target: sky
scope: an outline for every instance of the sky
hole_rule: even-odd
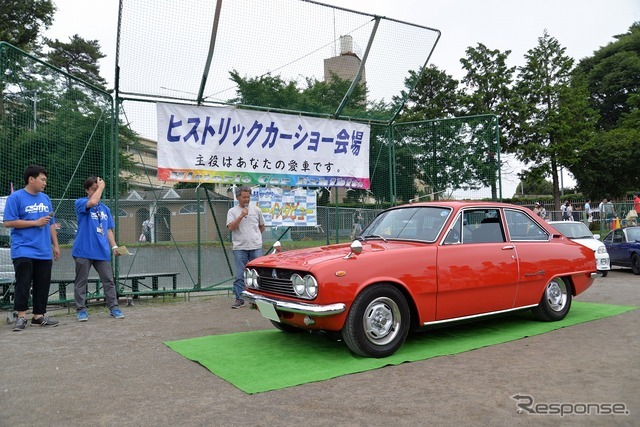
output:
[[[566,54],[578,60],[592,55],[594,51],[615,40],[614,35],[626,33],[633,22],[640,21],[640,0],[420,0],[326,0],[320,2],[356,11],[364,12],[441,30],[441,36],[430,62],[457,79],[462,77],[460,58],[464,57],[466,48],[482,43],[490,49],[511,50],[508,66],[524,66],[524,54],[535,46],[545,30],[566,49]],[[101,73],[108,83],[108,88],[113,88],[115,62],[118,9],[118,0],[53,0],[58,10],[54,16],[54,23],[45,33],[47,37],[67,42],[74,33],[88,40],[98,40],[106,57],[101,62]],[[511,197],[515,189],[515,180],[505,177],[503,197]],[[572,182],[571,177],[564,175],[565,187]],[[223,0],[223,4],[234,0]]]

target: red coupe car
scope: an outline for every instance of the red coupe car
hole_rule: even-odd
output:
[[[566,238],[526,208],[502,203],[448,201],[419,203],[391,208],[379,214],[351,244],[340,244],[281,252],[258,258],[249,263],[245,271],[245,296],[279,329],[285,332],[322,331],[340,335],[351,351],[359,355],[378,358],[391,355],[402,345],[410,329],[422,329],[434,325],[530,308],[537,318],[544,321],[562,320],[569,313],[572,297],[588,289],[598,275],[593,251]]]

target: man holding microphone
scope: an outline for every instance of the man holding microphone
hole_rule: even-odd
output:
[[[233,286],[236,299],[231,308],[237,309],[244,305],[244,301],[241,296],[244,286],[244,268],[249,261],[262,256],[262,233],[265,228],[265,224],[262,212],[258,207],[250,204],[251,192],[251,188],[245,185],[236,188],[235,194],[239,204],[228,210],[226,225],[232,233],[232,239],[234,260],[236,272],[236,275]]]

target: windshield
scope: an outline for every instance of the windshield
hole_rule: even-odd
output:
[[[593,238],[593,235],[585,224],[581,222],[571,221],[564,221],[566,222],[556,223],[552,224],[552,226],[565,236],[571,239],[588,238]]]
[[[366,228],[362,234],[366,238],[401,239],[427,241],[432,242],[436,240],[452,210],[448,208],[425,206],[417,206],[413,207],[399,208],[383,212]]]

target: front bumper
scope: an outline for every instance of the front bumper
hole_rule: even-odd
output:
[[[610,258],[608,254],[596,254],[596,257],[597,269],[601,271],[610,270]]]
[[[346,305],[343,303],[337,303],[325,305],[320,305],[307,303],[287,301],[263,296],[246,290],[241,295],[250,302],[254,302],[259,301],[273,305],[276,310],[280,311],[312,316],[318,317],[329,316],[343,313],[346,309]]]

